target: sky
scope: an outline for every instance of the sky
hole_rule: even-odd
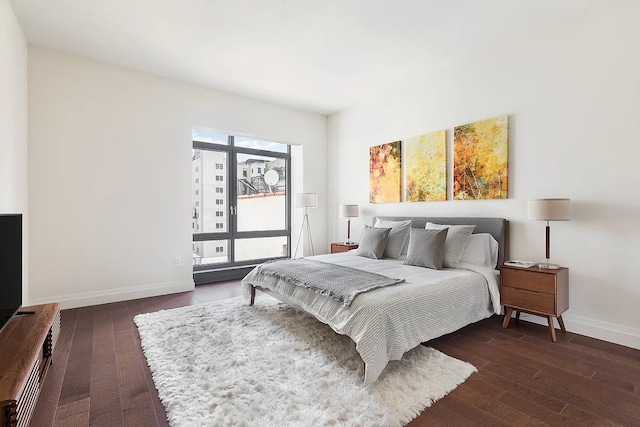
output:
[[[234,139],[235,146],[249,148],[273,151],[285,153],[287,150],[287,144],[283,144],[275,142],[237,136]],[[204,128],[198,128],[192,129],[193,140],[196,141],[228,145],[228,135]]]

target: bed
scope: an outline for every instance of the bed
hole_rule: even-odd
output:
[[[308,259],[383,275],[392,278],[401,278],[401,283],[372,290],[357,295],[348,306],[341,301],[308,288],[296,285],[285,278],[277,276],[260,276],[256,274],[257,267],[242,280],[244,294],[253,305],[256,289],[269,294],[284,302],[308,313],[329,326],[337,333],[349,336],[356,343],[356,348],[365,363],[365,385],[375,382],[389,361],[401,359],[403,354],[420,344],[449,333],[500,312],[500,304],[497,271],[493,268],[461,261],[457,268],[445,268],[439,270],[404,264],[407,257],[405,245],[402,255],[396,258],[373,259],[358,255],[356,250],[342,253],[313,256]],[[374,224],[409,224],[409,228],[424,229],[427,223],[444,224],[452,226],[473,225],[474,240],[490,234],[497,244],[497,255],[493,259],[499,267],[508,256],[508,221],[502,218],[450,217],[386,217],[374,217]]]

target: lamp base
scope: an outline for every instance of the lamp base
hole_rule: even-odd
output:
[[[536,265],[538,266],[537,267],[541,269],[559,269],[560,267],[560,266],[556,264],[544,263],[540,263]]]

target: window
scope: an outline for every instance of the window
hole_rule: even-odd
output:
[[[290,149],[288,145],[252,138],[238,137],[195,128],[193,134],[193,163],[194,177],[192,183],[194,190],[193,206],[200,209],[198,218],[194,219],[195,229],[193,236],[194,252],[194,279],[200,271],[239,266],[249,266],[265,260],[290,256],[290,186],[287,172],[290,168]],[[263,174],[270,170],[278,171],[277,176],[270,173],[268,183]]]

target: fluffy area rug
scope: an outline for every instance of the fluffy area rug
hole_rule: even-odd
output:
[[[401,361],[392,361],[374,384],[365,388],[363,363],[351,339],[335,333],[331,328],[308,315],[291,308],[266,295],[260,295],[253,307],[240,297],[212,303],[138,315],[134,320],[139,330],[143,349],[171,426],[402,426],[409,422],[423,410],[467,379],[476,369],[471,365],[424,346],[419,346],[404,355]]]

